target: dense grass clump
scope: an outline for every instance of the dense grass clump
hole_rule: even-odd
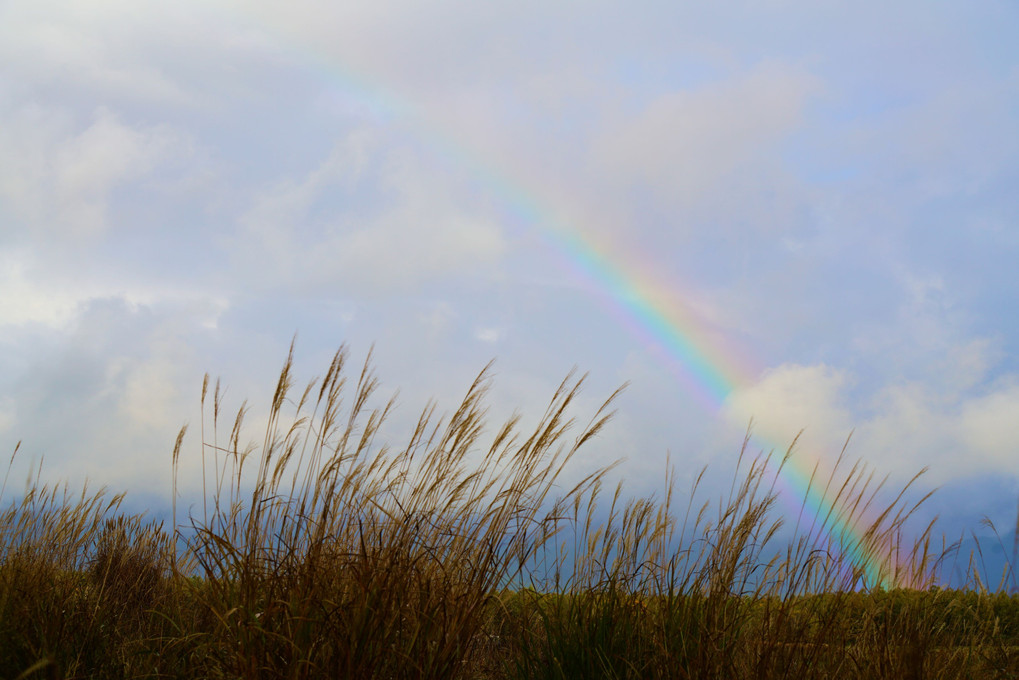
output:
[[[881,508],[879,489],[859,466],[818,481],[831,505],[819,519],[789,535],[776,508],[775,480],[788,457],[742,455],[729,494],[697,505],[697,483],[678,509],[674,473],[668,469],[663,494],[626,500],[619,485],[607,499],[604,467],[561,490],[564,468],[609,419],[613,394],[582,428],[570,413],[584,379],[567,376],[535,425],[525,430],[517,415],[493,430],[486,421],[487,369],[478,376],[453,414],[442,418],[431,404],[400,446],[382,440],[394,401],[380,401],[370,359],[349,378],[347,351],[341,347],[322,378],[295,392],[292,350],[280,375],[261,446],[242,446],[244,406],[220,446],[220,389],[202,386],[203,413],[211,412],[211,437],[202,423],[203,498],[187,518],[174,509],[171,528],[121,510],[122,496],[47,487],[36,475],[23,496],[0,516],[0,678],[695,678],[1005,678],[1019,675],[1019,597],[987,589],[975,571],[966,590],[938,590],[937,572],[952,549],[932,550],[929,527],[909,545],[902,544],[905,523],[916,508],[901,494]],[[174,498],[185,437],[182,429],[173,450]]]

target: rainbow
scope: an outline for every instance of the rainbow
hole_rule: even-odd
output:
[[[596,284],[596,289],[618,315],[628,320],[631,332],[660,351],[673,374],[693,386],[712,411],[720,411],[739,386],[735,370],[724,368],[735,363],[711,355],[708,348],[694,339],[707,334],[689,325],[695,317],[678,314],[674,305],[665,306],[656,300],[655,289],[647,284],[638,273],[624,271],[621,266],[596,249],[576,232],[567,232],[559,227],[553,232],[548,224],[541,224],[549,243],[565,256],[577,271]],[[860,531],[849,510],[836,499],[828,497],[818,478],[819,460],[813,462],[802,455],[790,455],[780,467],[783,496],[790,511],[799,514],[798,524],[806,514],[811,532],[823,531],[834,546],[854,564],[862,565],[869,585],[887,589],[905,585],[894,553],[875,545]],[[752,444],[764,450],[783,450],[773,442],[757,437]]]
[[[235,10],[269,37],[275,37],[295,61],[315,67],[346,94],[353,95],[379,119],[398,122],[432,151],[466,169],[527,224],[534,228],[550,250],[562,258],[565,265],[582,276],[608,307],[624,321],[630,331],[657,354],[675,377],[685,383],[709,410],[720,411],[738,388],[753,383],[754,375],[734,353],[718,353],[708,325],[686,309],[676,295],[624,263],[622,258],[607,255],[615,249],[604,248],[562,219],[555,219],[556,210],[538,198],[542,192],[504,170],[482,161],[458,140],[442,132],[442,126],[428,119],[409,102],[378,86],[378,80],[356,75],[333,58],[305,45],[299,37],[287,35],[287,30],[258,18],[241,4]],[[818,458],[812,462],[801,455],[793,455],[780,467],[781,492],[791,511],[800,513],[813,528],[825,532],[830,543],[857,565],[863,565],[868,585],[889,588],[902,585],[896,556],[888,549],[872,546],[837,499],[829,498],[817,480]],[[772,451],[785,449],[759,437],[754,437],[754,447]]]

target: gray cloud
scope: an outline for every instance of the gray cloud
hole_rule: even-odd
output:
[[[1013,6],[1003,2],[969,5],[749,2],[724,7],[669,3],[430,3],[389,0],[371,3],[251,3],[13,2],[0,6],[0,291],[0,436],[60,463],[59,470],[143,488],[159,488],[176,425],[194,415],[201,373],[224,373],[239,398],[267,392],[294,330],[299,331],[311,372],[344,339],[363,349],[376,340],[381,367],[413,411],[430,393],[451,401],[496,351],[504,385],[495,411],[542,404],[557,377],[575,363],[594,371],[591,401],[633,377],[618,423],[590,459],[602,463],[623,454],[637,487],[653,486],[668,448],[690,469],[710,460],[726,466],[751,414],[779,445],[804,426],[818,451],[830,451],[855,426],[854,452],[899,475],[930,463],[934,480],[976,469],[1005,471],[1014,430],[1019,339],[1010,311],[1019,301],[1014,273],[1019,149]],[[664,290],[662,318],[689,317],[725,361],[754,366],[732,396],[728,420],[698,401],[656,345],[656,328],[608,301],[631,283],[639,295]],[[635,280],[620,282],[578,253],[548,245],[550,230],[596,246]]]

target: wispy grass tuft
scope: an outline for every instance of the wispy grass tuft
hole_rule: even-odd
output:
[[[847,466],[842,456],[827,478],[811,478],[813,495],[831,501],[825,513],[807,504],[790,526],[777,508],[776,481],[793,452],[754,455],[745,439],[731,489],[720,498],[703,498],[700,475],[685,495],[677,491],[671,464],[659,493],[631,499],[620,484],[607,491],[608,468],[595,469],[569,488],[560,489],[567,466],[609,420],[615,393],[582,425],[573,414],[584,379],[570,373],[555,390],[536,425],[525,429],[518,413],[493,428],[487,417],[488,366],[480,373],[448,416],[429,403],[400,445],[384,438],[396,398],[382,399],[370,356],[352,371],[346,347],[336,352],[323,377],[299,388],[295,383],[292,346],[279,377],[259,445],[246,443],[246,403],[232,418],[223,414],[220,383],[203,380],[201,433],[202,501],[187,518],[177,514],[180,457],[190,455],[183,427],[172,449],[173,493],[172,528],[120,510],[123,496],[46,486],[36,471],[22,496],[0,515],[0,677],[95,678],[798,678],[1005,678],[1019,675],[1019,598],[1014,593],[1014,557],[995,591],[979,571],[980,553],[971,556],[968,586],[957,591],[937,588],[945,560],[958,546],[933,547],[931,526],[905,541],[906,525],[926,497],[910,501],[915,479],[891,500],[862,464]]]

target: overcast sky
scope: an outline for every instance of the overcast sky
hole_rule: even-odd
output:
[[[535,417],[572,366],[592,374],[576,414],[585,418],[620,384],[629,380],[616,420],[579,460],[578,472],[624,457],[620,470],[634,494],[657,488],[669,454],[684,476],[706,464],[726,480],[751,416],[763,446],[786,446],[801,428],[804,459],[832,461],[852,431],[849,453],[900,484],[927,465],[924,487],[947,486],[929,507],[954,521],[1013,520],[1019,487],[1019,8],[1014,2],[857,2],[784,0],[732,2],[318,2],[181,2],[7,0],[0,7],[0,449],[23,440],[19,471],[44,458],[44,480],[91,480],[157,503],[169,497],[170,453],[178,427],[190,421],[185,470],[195,479],[202,375],[222,376],[230,412],[248,397],[256,425],[295,332],[301,379],[321,374],[343,341],[359,363],[372,345],[385,394],[400,388],[399,410],[389,431],[397,442],[430,396],[451,410],[481,367],[494,358],[493,420],[519,409]],[[696,360],[671,348],[662,330],[633,310],[652,302],[673,332],[704,354]],[[706,393],[696,362],[727,376],[722,393]]]

